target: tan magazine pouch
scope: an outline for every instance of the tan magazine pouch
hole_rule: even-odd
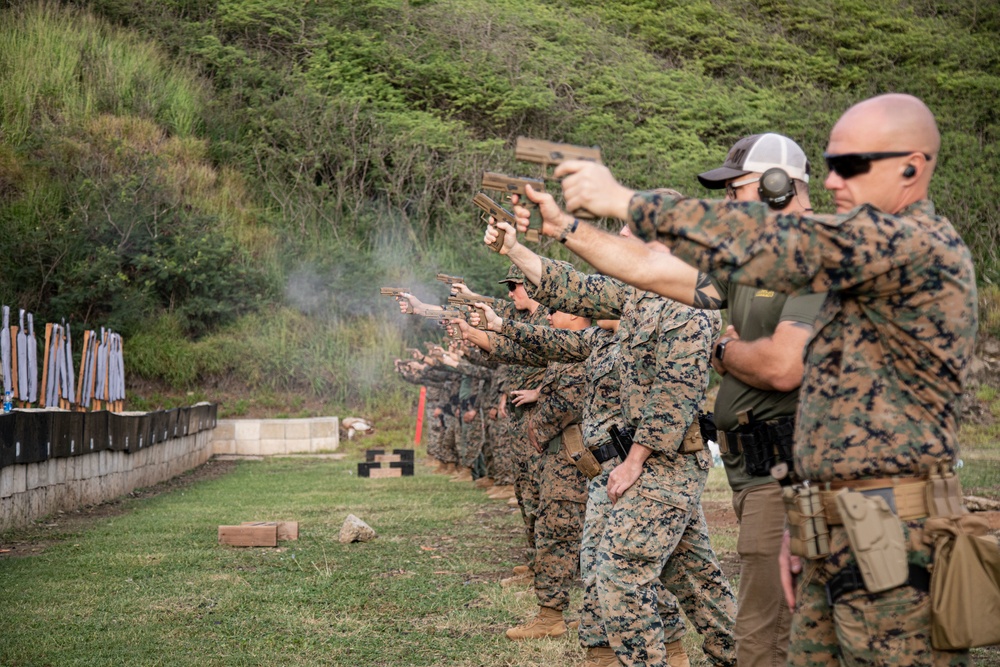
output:
[[[702,437],[699,423],[696,417],[688,429],[683,440],[680,448],[680,452],[686,454],[692,454],[707,448],[707,444]]]
[[[931,570],[931,639],[933,648],[940,650],[961,650],[1000,643],[1000,551],[995,537],[988,535],[989,526],[985,519],[974,515],[966,514],[956,517],[934,517],[927,520],[925,530],[928,540],[934,539],[935,547],[934,563]]]
[[[570,459],[581,472],[591,479],[601,474],[602,470],[601,466],[588,448],[584,446],[581,428],[579,424],[572,424],[562,431],[562,439],[566,452]]]
[[[809,559],[819,559],[828,556],[830,552],[829,531],[819,488],[798,485],[783,487],[783,496],[789,528],[791,553]]]
[[[905,584],[909,576],[905,541],[901,521],[892,511],[884,496],[869,495],[843,488],[836,496],[837,505],[867,591],[874,593],[892,589]]]

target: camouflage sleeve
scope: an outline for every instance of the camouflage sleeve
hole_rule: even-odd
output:
[[[487,332],[491,348],[490,358],[503,363],[524,366],[547,367],[549,361],[542,356],[523,347],[502,335],[494,332]]]
[[[590,317],[594,319],[617,319],[621,316],[631,288],[620,281],[603,275],[582,273],[566,263],[541,257],[543,268],[541,281],[533,293],[533,298],[546,306],[568,313]]]
[[[474,347],[469,349],[466,355],[466,358],[469,363],[477,365],[489,370],[491,374],[499,365],[497,361],[490,359],[486,353],[478,348]]]
[[[683,308],[664,309],[661,315],[656,336],[654,375],[649,392],[644,398],[641,417],[633,440],[656,451],[673,453],[677,452],[688,428],[702,407],[708,383],[712,343],[721,323],[718,312]]]
[[[491,308],[501,317],[505,319],[511,318],[515,319],[517,318],[516,309],[511,301],[503,299],[497,298]]]
[[[568,424],[580,421],[586,386],[583,364],[551,364],[537,405],[530,413],[529,420],[535,431],[539,443],[547,443],[562,432]]]
[[[645,240],[659,240],[670,246],[675,255],[716,279],[792,293],[799,291],[851,291],[864,284],[864,293],[870,297],[891,297],[898,293],[918,289],[919,281],[901,285],[895,270],[908,265],[919,267],[935,261],[941,252],[934,244],[936,237],[910,217],[888,215],[868,205],[862,205],[843,215],[819,215],[775,214],[766,204],[758,202],[730,202],[671,197],[649,192],[636,194],[630,204],[630,226],[636,235]],[[920,201],[916,206],[933,212],[933,203]]]
[[[534,326],[530,324],[505,320],[501,333],[507,338],[528,349],[552,361],[577,362],[586,360],[593,346],[593,338],[586,333],[591,330],[577,331]]]

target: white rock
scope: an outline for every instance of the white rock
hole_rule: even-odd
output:
[[[339,536],[339,541],[345,544],[355,542],[366,542],[376,538],[377,535],[374,529],[353,514],[349,514],[341,528]]]

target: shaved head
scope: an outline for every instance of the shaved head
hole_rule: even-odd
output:
[[[836,124],[831,135],[840,132],[859,133],[868,136],[868,151],[887,151],[904,150],[919,151],[936,156],[940,148],[940,135],[932,112],[922,101],[911,95],[894,93],[877,96],[858,103],[847,110]]]
[[[824,182],[825,187],[832,192],[837,212],[844,213],[861,204],[869,204],[887,213],[897,213],[915,202],[927,198],[929,185],[940,148],[940,134],[933,114],[923,102],[912,95],[892,93],[877,96],[855,104],[844,113],[832,129],[826,152],[830,156],[842,156],[880,154],[876,159],[869,158],[865,170],[851,173],[845,178],[831,170]],[[901,155],[890,157],[893,152]]]

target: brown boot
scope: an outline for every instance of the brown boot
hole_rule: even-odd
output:
[[[450,480],[452,482],[471,482],[473,481],[471,468],[458,466],[456,469],[455,473]]]
[[[539,614],[527,624],[514,627],[506,631],[506,637],[512,640],[539,639],[547,637],[558,637],[564,635],[567,631],[562,612],[558,610],[546,607],[539,607]]]
[[[444,474],[452,474],[456,472],[456,464],[453,462],[446,462],[440,471]]]
[[[667,659],[667,664],[671,667],[690,667],[689,658],[680,640],[665,644]]]
[[[522,575],[533,574],[532,570],[529,566],[525,565],[519,565],[514,567],[512,571],[514,575]]]
[[[488,497],[492,499],[505,500],[516,496],[513,485],[503,485],[501,486],[495,486],[488,492]]]
[[[519,574],[506,578],[502,579],[500,583],[503,588],[508,588],[516,586],[533,586],[534,582],[534,575],[529,569],[529,572],[524,574]]]
[[[481,489],[487,489],[493,486],[494,484],[493,480],[488,477],[482,477],[474,481],[475,487]]]
[[[609,647],[594,647],[587,649],[586,657],[582,667],[617,667],[620,663],[613,649]]]

